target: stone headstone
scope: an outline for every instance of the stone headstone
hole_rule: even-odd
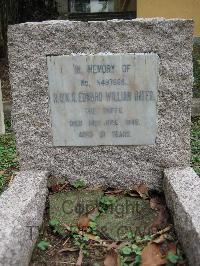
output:
[[[50,21],[39,23],[27,23],[10,26],[8,32],[8,43],[13,102],[12,117],[17,140],[17,146],[20,156],[22,169],[44,169],[59,177],[65,177],[72,182],[76,179],[83,178],[91,185],[104,184],[117,187],[126,187],[145,182],[150,188],[161,189],[162,185],[163,169],[170,167],[188,166],[190,161],[190,122],[193,74],[192,65],[193,22],[189,20],[141,19],[127,21],[119,20],[94,22]],[[100,70],[103,60],[116,66],[116,73],[96,74],[87,72],[85,68],[89,61],[91,71],[95,72],[97,68]],[[102,102],[72,102],[72,95],[76,95],[75,99],[90,99],[95,91],[102,93]],[[116,99],[125,90],[129,101],[112,101],[110,106],[105,97],[106,92],[110,93]],[[98,86],[98,79],[120,80],[120,86],[112,84]],[[119,108],[123,113],[109,115],[102,112],[110,107]],[[123,73],[122,65],[131,65],[130,72]],[[89,119],[90,115],[86,112],[85,108],[90,112],[97,111],[94,119]],[[136,101],[140,96],[146,100],[142,101]],[[100,138],[101,130],[105,136]],[[85,94],[79,95],[82,91],[89,94]],[[80,71],[77,75],[72,71]],[[93,129],[89,130],[89,124]]]
[[[0,81],[0,135],[3,134],[5,134],[5,130],[4,117],[3,102],[2,98],[1,83],[1,79]]]

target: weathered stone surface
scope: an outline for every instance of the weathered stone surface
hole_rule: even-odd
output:
[[[138,236],[142,236],[147,235],[152,233],[152,225],[157,215],[156,211],[152,210],[150,207],[149,201],[140,198],[130,197],[125,196],[123,197],[117,197],[117,201],[103,214],[97,219],[97,228],[102,234],[107,236],[112,239],[117,240],[123,240],[127,239],[127,232],[131,232]]]
[[[199,266],[200,256],[200,206],[199,202],[200,198],[200,179],[193,169],[189,167],[185,168],[170,168],[165,170],[164,185],[164,190],[167,204],[172,214],[174,221],[174,225],[177,233],[191,266]]]
[[[90,215],[96,218],[97,230],[101,236],[105,236],[111,239],[118,240],[122,240],[127,239],[127,233],[132,232],[139,236],[140,235],[146,235],[152,233],[152,225],[157,215],[156,211],[152,210],[150,207],[149,201],[139,198],[125,196],[115,196],[115,202],[103,213],[101,213],[97,218],[97,211]],[[100,200],[104,194],[103,192],[99,191],[68,191],[70,192],[56,193],[49,196],[50,212],[50,219],[59,221],[65,224],[69,224],[73,226],[77,226],[79,219],[80,215],[87,213],[96,207],[100,205]]]
[[[5,130],[4,117],[3,103],[2,98],[1,83],[1,79],[0,81],[0,135],[3,134],[5,134]]]
[[[84,178],[90,185],[105,184],[117,187],[122,186],[127,187],[139,183],[146,182],[149,187],[161,189],[162,183],[163,169],[167,167],[185,166],[189,165],[190,155],[190,124],[193,75],[192,70],[192,62],[193,22],[186,20],[144,19],[137,19],[129,21],[118,20],[95,22],[51,21],[40,23],[27,23],[10,26],[8,33],[8,40],[10,71],[10,77],[12,88],[13,106],[12,113],[13,123],[17,139],[17,146],[20,156],[22,169],[46,169],[56,176],[65,176],[72,182],[77,178]],[[48,88],[47,55],[70,55],[74,53],[96,54],[101,52],[120,53],[157,53],[160,59],[158,96],[157,103],[157,131],[156,144],[152,145],[132,146],[108,146],[86,147],[53,147],[49,109]]]
[[[38,230],[42,223],[43,215],[47,192],[47,180],[48,174],[47,172],[33,171],[23,171],[16,176],[10,188],[9,188],[0,196],[0,265],[3,266],[14,265],[27,266],[31,257],[31,254],[38,236]]]
[[[92,209],[98,206],[100,199],[103,195],[103,192],[95,191],[94,192],[90,191],[69,191],[67,192],[57,193],[50,195],[49,194],[50,215],[50,219],[54,219],[59,221],[62,223],[73,225],[77,225],[78,220],[81,214],[85,214],[86,213]]]
[[[47,57],[49,88],[51,118],[53,141],[53,146],[87,146],[110,145],[140,145],[155,144],[157,129],[156,120],[156,109],[158,84],[159,58],[156,54],[138,54],[105,54],[92,55],[52,56]]]

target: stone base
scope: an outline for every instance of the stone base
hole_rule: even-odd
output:
[[[188,258],[190,265],[195,266],[199,266],[200,256],[200,197],[200,179],[193,169],[189,167],[185,168],[170,168],[165,170],[164,177],[164,190],[167,204],[173,216],[174,221],[174,225],[180,241]]]
[[[9,188],[0,196],[0,266],[10,266],[15,265],[25,266],[29,264],[32,252],[38,236],[38,230],[42,223],[47,191],[47,180],[48,174],[47,172],[31,171],[25,171],[19,173],[15,178],[10,188]]]

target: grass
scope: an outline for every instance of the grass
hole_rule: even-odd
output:
[[[192,119],[191,137],[191,147],[192,155],[191,162],[192,166],[196,172],[196,173],[200,175],[200,117],[197,117]]]
[[[200,45],[194,45],[193,54],[193,63],[194,79],[193,92],[193,96],[196,97],[200,98]]]
[[[18,157],[17,157],[15,140],[14,135],[11,131],[10,121],[6,121],[6,134],[0,136],[0,194],[3,190],[19,169]]]

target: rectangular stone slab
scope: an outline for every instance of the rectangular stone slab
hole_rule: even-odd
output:
[[[163,169],[169,167],[188,166],[190,162],[190,125],[192,90],[193,79],[192,62],[193,30],[193,22],[189,20],[169,19],[137,19],[133,20],[117,20],[93,22],[67,21],[48,21],[40,23],[27,23],[9,26],[8,35],[9,64],[13,103],[12,108],[12,116],[13,126],[16,133],[17,147],[20,157],[21,169],[47,169],[52,174],[58,177],[66,177],[72,184],[75,179],[82,178],[90,185],[105,185],[117,187],[130,187],[136,184],[145,183],[150,187],[156,189],[162,189]],[[159,55],[159,82],[156,107],[157,131],[155,145],[111,145],[80,147],[75,146],[67,147],[58,147],[54,145],[52,132],[48,88],[48,75],[47,56],[70,56],[78,53],[90,55],[102,53],[120,54],[139,53],[153,53]]]
[[[158,83],[158,65],[159,59],[156,54],[96,54],[98,55],[47,56],[49,87],[50,102],[53,142],[53,146],[86,146],[109,145],[121,145],[154,144],[156,137],[156,106]]]

